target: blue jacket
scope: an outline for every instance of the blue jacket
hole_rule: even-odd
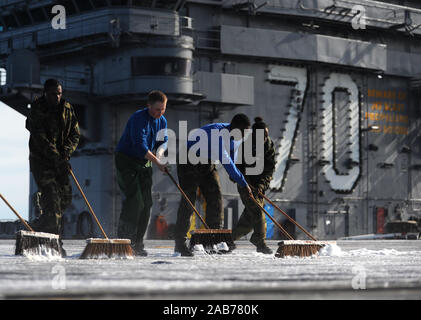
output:
[[[247,186],[247,183],[242,173],[238,169],[235,164],[238,148],[242,141],[237,142],[232,139],[229,140],[229,146],[226,146],[223,141],[224,140],[221,136],[218,141],[211,141],[211,131],[212,129],[220,131],[226,129],[229,134],[230,128],[230,123],[212,123],[204,126],[200,128],[206,132],[207,138],[208,153],[207,156],[208,160],[219,160],[222,164],[230,177],[230,178],[243,187]],[[189,150],[192,146],[198,142],[200,138],[196,138],[196,140],[187,140],[187,149]],[[197,153],[197,156],[201,156],[199,150],[200,152],[200,148]]]
[[[124,130],[116,149],[116,151],[145,161],[145,156],[148,150],[152,151],[159,148],[162,144],[167,143],[168,137],[165,130],[165,136],[164,141],[156,141],[158,131],[162,129],[167,130],[167,120],[163,115],[159,119],[155,119],[149,115],[148,108],[136,111],[129,119]]]

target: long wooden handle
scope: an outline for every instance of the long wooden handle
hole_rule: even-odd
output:
[[[20,220],[28,230],[33,232],[34,231],[29,225],[18,213],[9,203],[3,196],[4,195],[0,194],[0,197],[6,204],[15,214]]]
[[[250,195],[250,196],[254,202],[272,221],[281,231],[289,240],[294,240],[294,239],[279,223],[264,209],[252,195]]]
[[[166,172],[170,178],[177,187],[180,192],[183,196],[186,201],[187,201],[194,211],[199,218],[206,229],[210,229],[209,227],[204,220],[195,207],[179,185],[167,169]]]
[[[260,195],[265,199],[272,205],[280,212],[290,221],[300,229],[311,239],[315,241],[317,241],[318,240],[314,237],[308,232],[299,224],[281,209],[266,196],[260,191],[258,191],[259,195]]]
[[[69,171],[77,187],[85,201],[85,202],[88,207],[91,214],[94,218],[102,233],[105,238],[108,239],[108,238],[105,232],[95,214],[86,197],[74,174],[72,170],[72,169],[69,168]]]

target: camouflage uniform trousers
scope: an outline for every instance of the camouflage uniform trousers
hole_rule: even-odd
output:
[[[237,240],[248,233],[253,230],[253,233],[250,239],[250,242],[257,246],[258,246],[264,243],[266,236],[266,221],[264,212],[257,206],[249,196],[246,188],[238,187],[238,191],[245,208],[239,220],[233,229],[233,239]],[[264,200],[257,192],[253,192],[255,198],[259,204],[263,207],[264,205]]]
[[[180,186],[192,203],[195,205],[197,193],[197,189],[199,188],[206,201],[206,224],[212,229],[218,229],[222,228],[223,222],[223,203],[219,175],[214,164],[199,164],[195,165],[189,164],[177,164],[177,172]],[[177,218],[175,230],[175,238],[176,242],[181,242],[186,240],[188,231],[190,226],[190,218],[193,213],[193,209],[182,196],[177,214]]]
[[[118,237],[123,238],[130,239],[133,245],[143,245],[143,240],[150,218],[150,212],[152,205],[152,196],[151,192],[152,186],[152,165],[150,161],[137,159],[118,152],[115,155],[115,163],[117,171],[117,180],[122,193],[122,209],[119,220],[118,229]]]
[[[62,219],[65,209],[71,204],[72,198],[72,189],[68,174],[65,170],[59,171],[56,169],[47,168],[41,164],[34,161],[30,161],[30,165],[31,171],[40,193],[39,203],[42,209],[42,213],[34,226],[35,227],[35,231],[61,234],[63,229]]]

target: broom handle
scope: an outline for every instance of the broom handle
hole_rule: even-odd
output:
[[[166,172],[170,178],[177,187],[180,192],[192,208],[201,221],[203,225],[204,225],[206,229],[210,229],[209,227],[204,220],[190,200],[181,188],[180,186],[169,172],[168,168],[167,170],[166,168]]]
[[[251,194],[250,197],[259,208],[265,213],[267,217],[269,217],[272,221],[281,231],[289,240],[294,240],[294,239],[279,223],[263,208]]]
[[[85,202],[88,207],[91,214],[94,218],[102,233],[106,240],[107,239],[108,241],[108,238],[100,223],[95,214],[86,197],[74,174],[72,170],[72,169],[69,168],[69,171],[77,187],[85,201]]]
[[[315,238],[308,232],[299,224],[281,209],[266,196],[260,191],[258,191],[259,195],[260,195],[265,199],[280,212],[290,221],[300,229],[310,238],[315,241],[317,241],[317,239]],[[254,187],[253,189],[255,189]]]
[[[34,231],[29,225],[17,212],[9,203],[3,196],[0,192],[0,197],[6,204],[15,214],[20,220],[28,230],[34,232]]]

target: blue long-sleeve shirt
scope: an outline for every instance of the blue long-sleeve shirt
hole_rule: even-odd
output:
[[[230,129],[230,123],[212,123],[204,126],[200,128],[206,133],[207,143],[208,148],[206,157],[207,156],[208,160],[219,160],[230,177],[230,178],[243,187],[247,186],[247,183],[242,173],[238,169],[235,164],[235,160],[237,156],[237,152],[240,142],[237,142],[232,139],[229,139],[229,146],[225,145],[228,140],[226,140],[221,137],[223,136],[219,137],[219,141],[212,141],[212,130],[220,131],[224,129],[229,133]],[[187,149],[190,150],[190,148],[198,142],[200,138],[195,139],[197,140],[187,140]],[[197,153],[197,156],[201,156],[204,157],[205,155],[200,155],[200,148]]]
[[[120,152],[133,157],[145,160],[145,156],[148,150],[152,151],[159,148],[163,144],[167,144],[168,138],[166,131],[167,127],[167,119],[163,116],[157,119],[154,118],[149,115],[148,108],[145,109],[136,111],[129,119],[124,130],[122,135],[116,148],[116,152]],[[162,129],[166,130],[165,131],[164,141],[157,141],[157,133]]]

